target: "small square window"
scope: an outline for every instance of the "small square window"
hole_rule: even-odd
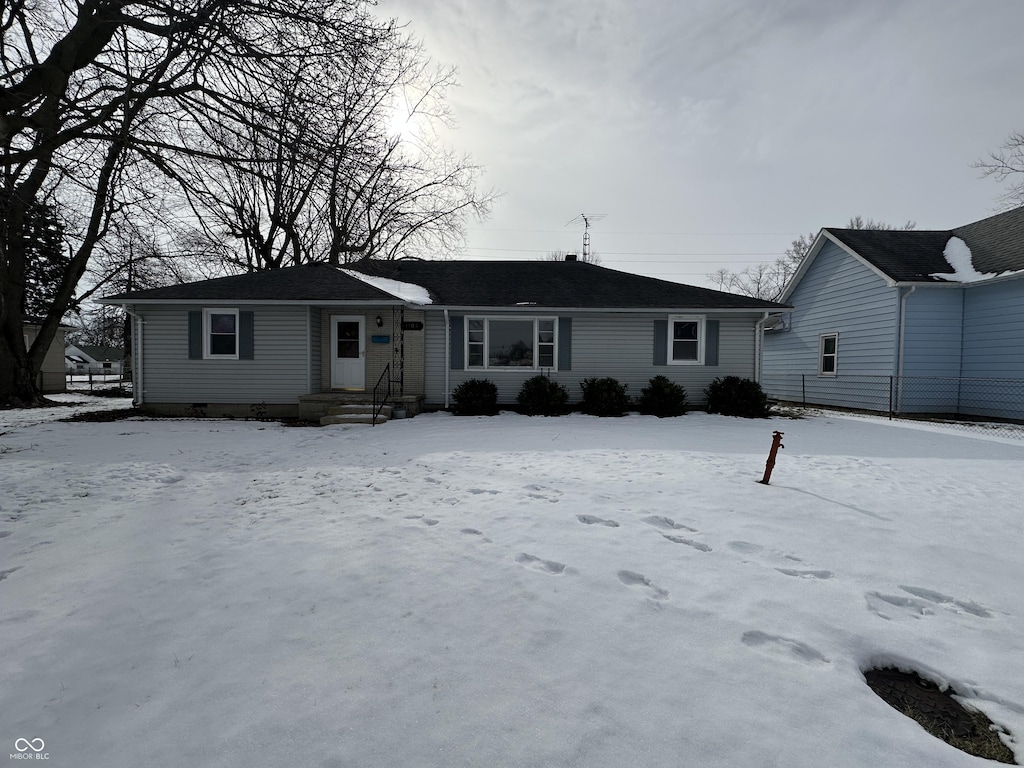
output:
[[[205,325],[205,358],[218,358],[238,359],[238,310],[229,310],[211,309],[204,312]]]
[[[669,316],[669,340],[668,359],[671,364],[702,364],[704,356],[704,318],[700,316]]]

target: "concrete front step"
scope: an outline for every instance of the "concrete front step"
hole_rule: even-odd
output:
[[[341,424],[373,424],[373,416],[372,412],[360,413],[346,413],[322,416],[319,423],[323,426]],[[377,425],[382,424],[388,421],[389,417],[382,412],[377,418]]]
[[[344,405],[330,406],[327,410],[327,416],[351,415],[366,414],[372,415],[374,411],[374,405],[367,403],[353,403]],[[385,418],[391,418],[393,411],[392,405],[384,405],[381,409],[381,416]]]

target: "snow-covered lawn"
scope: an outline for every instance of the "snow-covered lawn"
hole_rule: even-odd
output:
[[[930,736],[870,692],[861,671],[879,663],[913,668],[951,686],[1012,733],[1019,761],[1024,733],[1024,444],[828,415],[798,420],[745,421],[694,413],[681,418],[459,418],[431,414],[378,427],[287,428],[273,423],[173,420],[61,423],[0,411],[0,753],[14,752],[17,739],[43,739],[50,766],[577,766],[587,768],[645,766],[977,766],[985,764]],[[786,432],[771,486],[759,485],[773,428]]]

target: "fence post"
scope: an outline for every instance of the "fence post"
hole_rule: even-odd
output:
[[[801,380],[802,400],[801,398],[802,405],[806,406],[806,374],[801,374]]]
[[[889,420],[892,420],[893,416],[893,405],[894,383],[894,378],[891,374],[889,377]]]

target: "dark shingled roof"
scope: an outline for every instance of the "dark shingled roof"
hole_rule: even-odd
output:
[[[434,261],[400,260],[361,262],[355,268],[366,273],[427,287],[435,303],[450,306],[509,307],[519,305],[534,305],[546,307],[618,308],[683,308],[706,309],[716,308],[779,309],[781,304],[617,271],[582,262],[550,261]]]
[[[1024,269],[1024,206],[1016,209],[1000,214],[954,229],[953,233],[964,240],[971,249],[974,265],[977,271],[984,273],[990,272],[999,273]]]
[[[732,309],[776,310],[786,305],[622,272],[580,262],[521,261],[517,262],[400,260],[396,261],[366,261],[345,267],[365,274],[417,285],[427,289],[434,303],[447,306],[486,307],[540,306],[544,307]],[[394,300],[390,295],[326,264],[314,264],[112,296],[106,300],[140,303],[149,300],[295,300],[312,301],[355,300],[372,302]]]
[[[130,299],[133,303],[152,300],[237,301],[287,300],[308,301],[393,301],[394,297],[325,263],[298,266],[126,293],[105,297],[107,301],[117,302]]]
[[[827,228],[828,232],[889,277],[900,282],[947,282],[932,274],[950,274],[954,271],[945,258],[943,253],[950,238],[957,237],[963,240],[971,251],[973,264],[977,272],[998,274],[1008,271],[1024,270],[1024,206],[980,221],[950,230],[863,230]]]

